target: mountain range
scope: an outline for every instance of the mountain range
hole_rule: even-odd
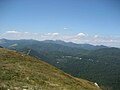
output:
[[[34,57],[42,60],[56,67],[73,76],[80,78],[89,80],[93,82],[97,82],[102,88],[104,90],[120,90],[120,67],[120,50],[119,48],[103,46],[104,45],[96,46],[89,44],[78,44],[70,42],[66,42],[58,40],[54,41],[50,40],[41,41],[33,40],[14,40],[0,39],[0,46],[14,50],[19,51],[25,54],[30,55]]]

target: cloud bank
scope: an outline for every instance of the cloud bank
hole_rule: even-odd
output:
[[[89,35],[81,32],[75,35],[63,35],[59,33],[55,32],[56,33],[48,33],[44,34],[34,33],[26,32],[10,31],[6,31],[5,33],[1,33],[0,36],[0,38],[4,38],[13,40],[24,39],[33,39],[41,41],[44,40],[62,40],[67,42],[82,43],[87,43],[95,45],[103,45],[115,47],[119,47],[120,49],[120,37],[111,36],[107,36],[93,35]]]

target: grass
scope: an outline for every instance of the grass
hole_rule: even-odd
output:
[[[71,76],[56,68],[42,61],[32,57],[26,55],[15,51],[9,50],[2,48],[0,48],[0,90],[8,90],[6,89],[15,90],[21,90],[25,89],[30,90],[101,90],[101,89],[95,86],[94,83],[90,82],[86,80],[76,78]]]

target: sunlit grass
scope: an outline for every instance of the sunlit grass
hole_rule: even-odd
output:
[[[88,81],[76,78],[73,77],[69,75],[64,73],[63,71],[59,70],[56,68],[44,62],[32,57],[28,56],[24,54],[13,51],[8,50],[4,49],[0,49],[0,90],[13,89],[13,90],[17,89],[20,90],[24,88],[30,90],[100,90],[100,89],[96,87],[93,83]]]

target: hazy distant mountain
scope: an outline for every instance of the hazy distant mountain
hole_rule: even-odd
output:
[[[83,53],[85,52],[85,54],[88,50],[82,48],[78,48],[70,47],[63,45],[55,43],[51,43],[55,41],[51,41],[50,43],[45,42],[47,41],[43,41],[29,40],[9,40],[3,39],[5,40],[1,39],[0,42],[1,42],[0,45],[7,48],[12,49],[20,50],[24,48],[28,48],[32,49],[36,51],[37,49],[38,52],[42,51],[40,52],[45,52],[46,53],[52,51],[52,52],[55,51],[53,52],[57,51],[61,52],[74,54],[74,52]]]
[[[66,42],[59,40],[54,40],[56,41],[50,40],[41,41],[31,40],[33,39],[29,40],[14,40],[0,39],[0,45],[2,45],[6,47],[7,47],[13,44],[21,44],[22,42],[23,45],[36,44],[41,44],[42,43],[47,44],[45,43],[50,44],[55,44],[59,45],[57,44],[61,45],[74,48],[81,49],[92,50],[96,50],[102,48],[107,48],[107,46],[99,45],[101,46],[96,46],[89,44],[78,44],[70,42]]]
[[[66,46],[70,47],[79,48],[90,50],[96,50],[102,48],[106,48],[108,47],[103,45],[97,46],[96,46],[89,44],[78,44],[71,42],[66,42],[59,40],[54,40],[56,41],[50,40],[46,40],[43,42],[50,43],[54,43]]]

